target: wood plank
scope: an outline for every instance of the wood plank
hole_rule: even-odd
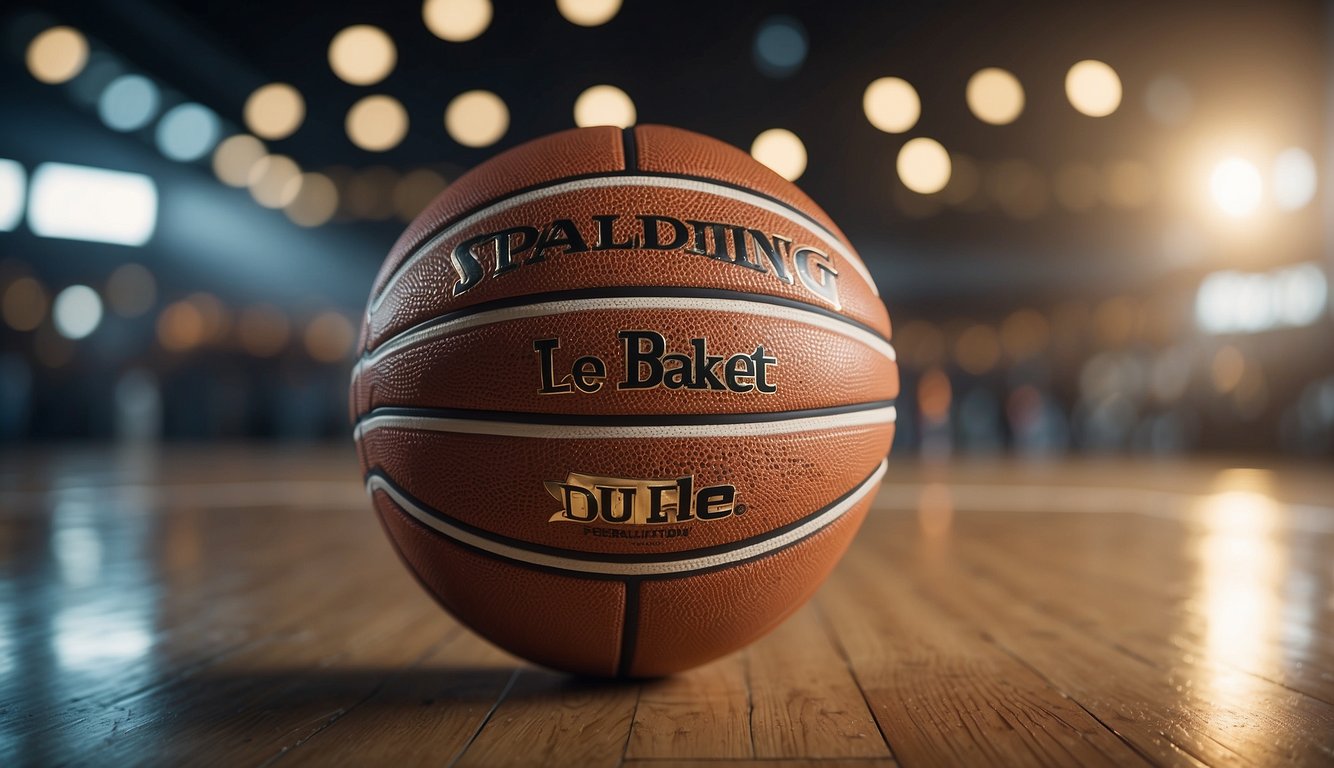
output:
[[[749,768],[895,768],[898,764],[890,758],[835,758],[831,759],[760,759],[690,760],[631,760],[624,763],[625,768],[726,768],[730,766]]]
[[[524,664],[468,631],[461,628],[419,664],[408,666],[368,697],[313,736],[284,754],[280,764],[344,766],[424,764],[450,764],[461,755],[524,668]]]
[[[907,585],[899,572],[902,560],[861,541],[817,598],[836,628],[855,675],[896,758],[906,764],[1029,765],[1142,765],[1146,762],[1104,726],[1029,669],[987,639],[980,626],[942,611],[935,602]]]
[[[751,715],[756,756],[763,758],[891,757],[890,751],[847,664],[829,634],[829,628],[814,604],[808,604],[771,634],[750,648],[748,676],[753,710]]]
[[[539,668],[526,668],[521,670],[512,688],[455,765],[493,767],[547,765],[615,768],[621,764],[630,732],[639,691],[638,685],[577,678]]]
[[[1238,758],[1263,763],[1324,763],[1334,759],[1334,711],[1327,705],[1234,670],[1222,669],[1205,659],[1187,657],[1161,668],[1126,651],[1097,633],[1052,614],[1047,606],[1034,602],[1034,595],[1004,585],[1004,574],[940,558],[929,568],[910,570],[915,587],[954,616],[976,621],[993,640],[1024,666],[1064,692],[1090,714],[1114,729],[1138,751],[1159,764],[1196,766],[1235,762]]]
[[[742,651],[698,668],[663,679],[645,682],[640,695],[630,739],[625,754],[628,759],[665,758],[751,758],[754,754],[751,717],[751,696],[747,681],[748,651]]]

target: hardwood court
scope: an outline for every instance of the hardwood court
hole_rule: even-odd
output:
[[[237,450],[169,450],[159,456],[98,452],[5,457],[0,488],[0,764],[438,765],[715,766],[732,764],[793,766],[1334,764],[1334,479],[1324,466],[1259,472],[1198,463],[1100,462],[931,466],[895,461],[871,516],[850,553],[813,602],[756,646],[672,679],[633,684],[584,681],[529,666],[492,648],[446,617],[397,563],[366,502],[350,451]]]

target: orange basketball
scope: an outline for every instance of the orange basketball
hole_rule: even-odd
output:
[[[686,669],[738,649],[773,628],[811,596],[850,544],[878,487],[893,434],[898,377],[887,314],[864,264],[831,219],[800,190],[732,146],[683,130],[661,126],[574,129],[527,143],[478,166],[447,189],[409,226],[388,255],[371,292],[350,391],[356,442],[368,489],[385,531],[407,566],[449,612],[500,647],[547,666],[594,676],[656,676]]]

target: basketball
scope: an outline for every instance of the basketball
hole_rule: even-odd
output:
[[[736,148],[698,134],[663,126],[577,128],[532,141],[486,161],[448,187],[411,223],[392,249],[372,287],[350,386],[354,436],[367,490],[389,540],[420,583],[453,615],[498,646],[537,663],[586,676],[652,677],[684,670],[741,648],[781,623],[813,594],[849,546],[879,486],[894,431],[898,371],[887,312],[865,265],[833,221],[799,189]]]

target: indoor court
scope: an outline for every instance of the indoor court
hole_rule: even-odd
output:
[[[1121,2],[712,2],[708,0],[283,0],[222,5],[211,0],[18,0],[0,15],[0,766],[523,766],[589,768],[1127,766],[1334,766],[1334,93],[1334,0]]]

